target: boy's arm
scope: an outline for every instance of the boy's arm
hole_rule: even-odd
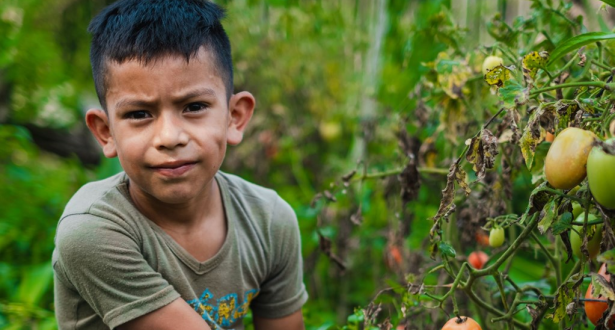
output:
[[[266,279],[261,285],[261,290],[251,304],[254,326],[256,330],[281,330],[285,329],[296,330],[304,330],[304,324],[301,308],[308,298],[303,281],[303,263],[301,253],[301,237],[297,218],[291,206],[279,197],[273,213],[270,229],[271,233],[270,240],[271,254],[271,263],[270,272]]]
[[[142,254],[139,241],[129,225],[86,214],[66,216],[61,221],[57,229],[54,269],[57,279],[64,283],[67,291],[78,294],[110,329],[176,329],[211,330],[200,315],[182,299],[179,293],[147,262]],[[63,310],[64,322],[78,323],[76,307],[70,303],[72,296],[56,295],[56,308]]]
[[[292,314],[281,318],[270,319],[272,318],[264,318],[254,315],[253,320],[255,330],[304,330],[304,324],[302,311],[300,310]]]
[[[173,330],[177,329],[188,330],[212,330],[200,315],[197,314],[183,299],[179,298],[168,305],[126,323],[116,328],[119,330]],[[295,329],[293,328],[272,328],[267,326],[261,329]]]

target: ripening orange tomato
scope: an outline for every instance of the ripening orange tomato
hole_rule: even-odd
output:
[[[442,330],[482,330],[481,326],[474,320],[472,318],[464,316],[456,317],[449,320],[442,328]]]
[[[579,128],[570,127],[565,129],[556,136],[548,151],[545,161],[545,176],[550,185],[558,189],[571,189],[581,183],[586,176],[586,166],[589,153],[592,149],[594,140],[596,136],[593,132],[584,130]]]
[[[605,302],[585,301],[585,311],[588,318],[592,323],[596,326],[599,320],[607,309],[609,305]],[[586,293],[585,298],[588,299],[606,299],[601,296],[595,297],[592,296],[592,285],[590,284]],[[606,264],[603,264],[600,269],[598,273],[608,281],[610,281],[610,275],[606,273]],[[608,323],[608,329],[615,329],[615,318],[611,317]]]
[[[488,246],[489,244],[489,235],[487,235],[484,231],[480,230],[476,232],[475,235],[476,242],[480,245],[484,246]]]

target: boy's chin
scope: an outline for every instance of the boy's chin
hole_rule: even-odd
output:
[[[171,191],[167,191],[158,193],[152,196],[159,203],[170,206],[176,205],[179,206],[190,202],[194,200],[199,198],[202,194],[197,193],[199,192],[189,191],[173,190]]]
[[[191,186],[179,186],[177,187],[153,187],[152,191],[145,191],[141,190],[141,193],[131,194],[133,198],[139,199],[155,208],[167,206],[173,207],[174,206],[181,206],[199,199],[200,198],[204,197],[204,190]],[[142,201],[137,201],[137,204],[143,205]]]

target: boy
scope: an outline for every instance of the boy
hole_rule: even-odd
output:
[[[89,29],[93,36],[91,58],[96,89],[103,109],[92,109],[87,112],[86,123],[100,144],[106,157],[118,157],[124,172],[102,181],[87,184],[76,193],[66,207],[58,225],[53,256],[56,313],[60,329],[243,329],[242,318],[251,308],[256,329],[304,329],[301,307],[308,297],[303,284],[299,232],[296,217],[289,205],[274,192],[219,171],[228,144],[238,144],[254,110],[255,100],[249,92],[233,93],[232,67],[229,41],[219,21],[224,14],[220,8],[204,0],[121,0],[103,10],[91,23]]]

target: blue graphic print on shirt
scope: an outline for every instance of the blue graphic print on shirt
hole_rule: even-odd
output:
[[[222,330],[222,327],[228,327],[233,325],[237,320],[241,320],[249,311],[250,302],[258,295],[259,289],[253,289],[244,293],[243,302],[238,302],[238,294],[232,293],[215,300],[213,294],[206,288],[200,298],[187,301],[188,304],[192,306],[214,330]]]

